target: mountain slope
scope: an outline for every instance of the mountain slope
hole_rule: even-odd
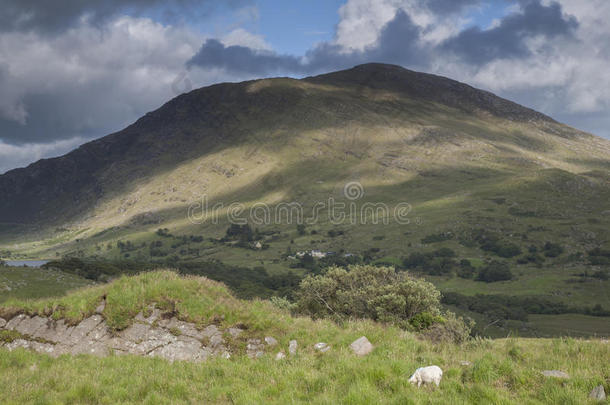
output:
[[[393,120],[396,127],[408,128],[436,123],[426,117],[409,117],[410,113],[437,113],[447,107],[454,108],[460,113],[497,120],[501,119],[528,124],[544,133],[580,140],[582,145],[606,146],[595,155],[602,156],[608,147],[606,143],[558,124],[546,116],[488,93],[448,79],[410,71],[396,66],[369,64],[345,71],[328,74],[302,80],[276,79],[210,86],[178,97],[154,112],[148,114],[124,130],[87,144],[60,158],[43,160],[23,169],[14,170],[0,176],[0,193],[5,196],[0,203],[0,222],[23,223],[58,223],[87,213],[99,199],[127,191],[132,181],[150,178],[187,160],[201,156],[229,143],[267,142],[269,133],[286,140],[288,130],[295,132],[336,129],[349,125],[372,128]],[[508,142],[532,143],[528,149],[544,147],[534,137],[517,135],[517,139],[508,139]],[[433,137],[423,132],[416,141],[429,142]],[[456,134],[444,134],[440,137],[460,136]],[[490,134],[476,134],[477,139]]]

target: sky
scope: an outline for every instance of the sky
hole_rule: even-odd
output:
[[[603,137],[610,138],[610,0],[253,0],[127,0],[0,0],[0,173],[29,164],[41,158],[59,156],[88,141],[119,130],[183,92],[215,83],[278,76],[302,77],[342,69],[369,62],[393,63],[412,69],[446,76],[497,94],[547,114],[560,121]]]

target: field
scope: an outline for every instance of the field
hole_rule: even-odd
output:
[[[71,290],[86,286],[93,284],[86,279],[59,271],[27,267],[0,267],[0,304],[10,299],[36,299],[64,295]]]
[[[223,315],[222,326],[244,324],[249,337],[275,336],[283,349],[291,338],[299,341],[298,354],[283,361],[275,361],[271,353],[255,361],[237,353],[230,359],[213,359],[202,364],[172,363],[152,358],[128,356],[112,356],[101,359],[84,355],[73,357],[65,355],[55,359],[19,349],[10,353],[0,347],[0,394],[6,404],[53,403],[221,403],[339,403],[352,404],[389,403],[468,404],[473,403],[588,404],[588,394],[597,385],[610,383],[610,347],[606,341],[574,339],[536,339],[514,338],[493,340],[475,339],[460,345],[430,343],[409,332],[367,321],[351,321],[340,325],[327,321],[295,317],[265,301],[244,302],[231,297],[223,286],[200,278],[181,278],[170,272],[153,272],[78,291],[65,297],[33,302],[13,301],[5,305],[24,308],[33,313],[52,307],[60,311],[53,316],[80,319],[93,310],[101,295],[107,295],[107,307],[104,314],[109,324],[119,328],[125,327],[137,312],[153,302],[173,300],[181,317],[203,326]],[[445,371],[440,388],[426,387],[417,389],[405,381],[418,366],[436,364]],[[348,347],[351,342],[364,334],[375,346],[374,351],[365,358],[355,357]],[[555,369],[571,374],[568,380],[543,377],[540,372]],[[326,353],[316,353],[311,346],[320,340],[329,343],[332,349]]]

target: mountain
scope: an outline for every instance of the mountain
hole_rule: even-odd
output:
[[[499,294],[542,297],[567,302],[583,315],[595,305],[610,309],[607,275],[610,246],[610,142],[560,123],[540,113],[457,81],[385,64],[366,64],[342,71],[301,79],[280,78],[218,84],[180,95],[123,130],[87,144],[62,157],[44,160],[0,175],[0,252],[1,256],[49,258],[63,255],[117,259],[206,261],[217,260],[232,266],[263,267],[269,274],[306,273],[312,269],[288,256],[311,249],[353,254],[369,262],[390,264],[425,274],[446,292]],[[369,213],[357,221],[351,217],[338,222],[324,209],[315,220],[298,229],[294,221],[269,219],[261,223],[246,217],[252,229],[240,236],[228,229],[231,203],[239,203],[244,217],[259,203],[276,212],[281,203],[298,202],[306,215],[313,213],[316,204],[331,201],[362,206],[382,203],[393,216],[402,206],[407,220],[372,221]],[[477,281],[478,274],[492,263],[511,268],[512,279],[495,283]],[[216,203],[218,220],[199,221],[188,213],[201,208],[203,197],[212,208]],[[426,256],[422,262],[405,260],[415,253]],[[459,267],[464,259],[471,267]]]

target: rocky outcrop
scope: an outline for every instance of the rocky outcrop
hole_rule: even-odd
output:
[[[100,306],[100,311],[73,326],[62,320],[57,321],[46,317],[20,314],[7,321],[3,319],[0,322],[0,330],[16,331],[21,336],[11,341],[0,344],[9,350],[24,348],[55,356],[63,354],[88,354],[103,356],[111,354],[128,354],[159,357],[172,361],[178,360],[199,362],[216,355],[228,358],[230,354],[223,336],[224,332],[215,325],[211,325],[201,330],[195,324],[182,321],[174,317],[165,318],[159,309],[150,307],[146,315],[140,312],[135,318],[133,324],[123,331],[112,333],[101,314],[104,307]],[[231,337],[237,337],[243,330],[231,327],[228,333]]]

